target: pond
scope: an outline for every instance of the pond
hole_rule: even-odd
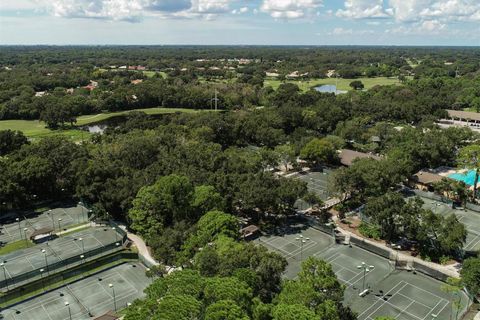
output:
[[[348,91],[341,90],[337,90],[337,89],[336,85],[328,84],[324,84],[326,85],[321,85],[314,88],[316,91],[324,93],[329,93],[342,94],[347,92]]]

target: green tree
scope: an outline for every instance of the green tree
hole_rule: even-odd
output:
[[[152,319],[165,320],[172,320],[179,319],[186,320],[197,319],[200,317],[202,305],[195,297],[188,295],[167,295],[161,298],[158,303],[158,307],[156,310],[155,315]]]
[[[320,320],[321,318],[312,311],[303,305],[299,304],[286,304],[280,303],[274,307],[272,312],[273,320]]]
[[[196,250],[203,247],[209,243],[214,241],[221,236],[226,236],[235,239],[239,238],[239,222],[237,218],[229,214],[219,211],[210,211],[200,218],[197,224],[195,233],[191,234],[183,246],[183,254],[187,260],[193,256]]]
[[[284,166],[285,172],[289,172],[289,165],[290,165],[296,162],[296,159],[295,150],[293,146],[289,144],[283,144],[285,145],[280,145],[276,147],[275,146],[275,151],[278,155],[281,164]]]
[[[248,320],[249,318],[244,310],[233,301],[231,300],[220,300],[208,306],[205,311],[205,320]]]
[[[4,130],[0,130],[0,156],[3,156],[15,150],[20,149],[21,146],[28,143],[27,139],[21,131]]]
[[[351,87],[355,90],[360,90],[364,89],[364,85],[361,81],[357,80],[353,81],[348,85]]]
[[[480,258],[469,258],[464,260],[462,268],[460,272],[462,282],[468,291],[471,296],[475,297],[480,295]]]
[[[133,202],[133,206],[129,213],[129,217],[132,223],[131,228],[148,238],[160,232],[164,226],[170,226],[176,221],[180,221],[184,219],[192,219],[191,213],[192,209],[191,205],[194,193],[194,189],[191,183],[187,177],[175,175],[171,175],[160,178],[154,185],[141,188]]]
[[[321,164],[333,164],[337,162],[338,156],[334,147],[332,143],[323,139],[314,138],[308,143],[303,148],[300,153],[300,157],[305,160],[309,162],[313,166],[318,166]]]
[[[197,215],[200,216],[209,211],[216,210],[220,210],[220,211],[224,210],[225,206],[225,202],[221,195],[217,192],[213,186],[202,185],[195,187],[193,201],[192,205],[197,212]]]
[[[247,284],[234,277],[214,277],[206,279],[206,284],[204,290],[204,300],[206,304],[211,304],[218,301],[223,300],[229,300],[233,301],[244,310],[249,310],[252,302],[252,291]]]

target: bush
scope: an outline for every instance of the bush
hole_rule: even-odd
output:
[[[380,230],[380,226],[372,224],[362,223],[361,224],[358,229],[359,231],[363,236],[377,240],[379,240],[381,236]]]

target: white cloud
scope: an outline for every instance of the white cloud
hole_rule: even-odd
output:
[[[361,35],[371,34],[375,33],[371,30],[358,30],[350,29],[352,28],[347,29],[340,27],[336,27],[338,28],[334,28],[331,32],[328,32],[328,35],[340,36],[349,35]]]
[[[388,29],[384,32],[388,33],[403,35],[434,35],[432,34],[454,35],[456,31],[448,31],[446,24],[442,23],[437,20],[424,20],[426,21],[417,22],[410,25],[402,25],[398,27],[392,29]]]
[[[268,14],[274,18],[281,19],[296,19],[305,17],[315,12],[315,10],[323,5],[323,0],[263,0],[260,10]]]
[[[392,13],[391,10],[384,10],[383,5],[383,0],[346,0],[344,4],[345,9],[339,9],[336,13],[337,16],[343,18],[355,19],[378,18],[386,18],[390,17]]]
[[[235,14],[243,14],[248,12],[249,10],[249,8],[247,7],[240,7],[242,8],[232,10],[232,12],[230,13]]]
[[[203,18],[209,20],[214,19],[217,15],[230,12],[230,4],[236,0],[49,0],[32,0],[48,8],[55,16],[71,18],[93,18],[111,20],[139,21],[146,16],[152,16],[164,18]],[[236,9],[238,13],[245,13],[247,8]]]
[[[437,20],[426,20],[428,21],[423,21],[420,26],[420,30],[423,30],[429,32],[439,32],[445,29],[446,25],[441,23]]]
[[[457,21],[480,21],[480,1],[476,0],[389,0],[389,4],[391,7],[396,20],[401,22],[424,21],[432,20],[436,19],[444,22]]]
[[[192,8],[190,0],[53,0],[46,2],[55,16],[71,18],[93,18],[113,20],[120,20],[135,21],[141,19],[144,15],[167,14]]]

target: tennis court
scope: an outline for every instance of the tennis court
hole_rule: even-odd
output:
[[[152,282],[145,275],[145,267],[139,263],[127,263],[102,272],[35,298],[24,302],[2,311],[3,319],[12,320],[65,320],[70,319],[69,312],[70,311],[72,319],[90,319],[101,315],[110,310],[119,310],[124,308],[130,303],[136,299],[144,296],[143,290]],[[64,302],[68,302],[68,307]]]
[[[451,214],[455,214],[460,222],[464,224],[468,232],[464,250],[471,251],[480,251],[480,213],[467,209],[452,209],[452,205],[443,202],[421,197],[424,202],[423,208],[432,210],[435,213],[447,216]]]
[[[428,320],[432,319],[449,320],[452,312],[452,294],[442,291],[443,283],[420,273],[414,273],[403,270],[395,270],[394,265],[387,259],[358,247],[334,243],[333,237],[313,228],[308,228],[296,234],[290,234],[283,236],[265,236],[258,239],[257,243],[262,244],[286,257],[289,264],[284,276],[290,279],[295,279],[301,267],[301,262],[310,256],[316,256],[330,263],[339,281],[345,285],[344,302],[359,314],[359,320],[372,320],[379,316],[389,316],[401,320]],[[468,298],[461,292],[462,302],[460,316],[465,310]],[[369,293],[362,297],[358,295],[366,289],[369,289]],[[307,239],[303,246],[303,251],[299,245],[302,238]]]
[[[24,249],[15,251],[0,257],[0,261],[4,263],[5,274],[8,281],[4,281],[4,274],[0,275],[0,288],[14,285],[33,278],[42,276],[40,269],[43,269],[43,274],[47,274],[63,266],[80,261],[83,254],[85,259],[91,256],[90,252],[101,252],[101,248],[108,247],[116,243],[121,243],[122,237],[117,231],[109,227],[98,227],[87,229],[60,237],[51,241]]]
[[[359,314],[358,320],[372,320],[380,316],[389,316],[399,320],[428,320],[432,319],[445,320],[454,318],[458,308],[452,306],[452,301],[460,298],[460,304],[458,312],[459,318],[465,313],[468,300],[466,296],[463,292],[456,294],[448,293],[441,290],[442,283],[429,277],[419,273],[415,274],[404,271],[396,271],[385,279],[378,282],[370,294],[363,298],[358,297],[358,299],[352,303],[356,309],[363,309]]]
[[[288,263],[287,269],[285,275],[288,278],[295,278],[300,268],[301,262],[309,256],[317,254],[320,251],[325,250],[334,243],[333,237],[330,237],[322,232],[312,228],[308,228],[297,233],[290,233],[280,236],[263,236],[256,240],[257,243],[261,244],[274,251],[276,251],[287,259]]]
[[[319,196],[323,201],[327,200],[331,196],[328,190],[328,181],[329,177],[334,170],[326,168],[321,171],[302,172],[296,177],[301,180],[307,183],[308,190],[313,192]]]
[[[56,231],[62,230],[72,225],[80,224],[84,222],[88,221],[88,216],[87,209],[79,205],[74,206],[69,206],[52,209],[47,210],[41,213],[36,213],[33,211],[21,213],[15,218],[11,218],[2,225],[0,227],[0,241],[8,243],[18,241],[23,239],[34,231],[46,227],[52,228]]]

